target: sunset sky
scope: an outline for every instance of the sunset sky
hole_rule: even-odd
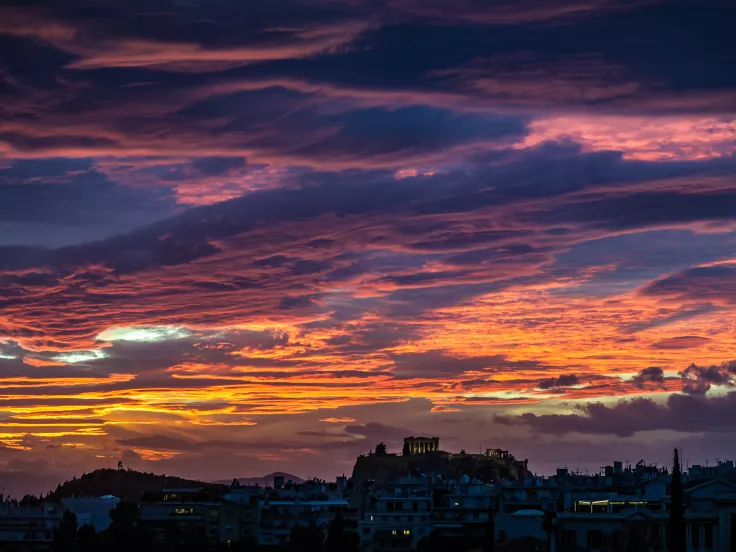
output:
[[[541,474],[565,466],[593,471],[615,460],[667,462],[672,446],[682,446],[690,464],[736,457],[736,161],[736,4],[728,0],[43,0],[16,0],[0,9],[0,487],[38,492],[65,478],[122,461],[130,468],[210,480],[283,472],[327,478],[351,472],[355,457],[383,441],[395,452],[406,434],[439,436],[442,450],[506,448]]]

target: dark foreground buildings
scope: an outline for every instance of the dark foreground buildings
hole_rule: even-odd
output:
[[[131,538],[131,550],[291,550],[341,552],[435,551],[487,550],[491,531],[497,551],[530,550],[557,552],[588,550],[594,552],[667,551],[667,528],[671,500],[669,471],[641,462],[634,466],[615,461],[593,476],[560,469],[550,477],[534,477],[527,469],[527,463],[500,449],[488,449],[484,455],[442,452],[437,438],[409,437],[400,453],[389,452],[383,444],[357,459],[352,478],[339,477],[333,482],[314,480],[296,483],[277,477],[270,487],[232,485],[229,489],[177,488],[143,492],[137,504],[118,504],[114,497],[76,498],[25,506],[6,500],[0,501],[0,550],[34,551],[64,550],[58,537],[64,526],[64,511],[74,510],[77,526],[89,525],[97,535],[97,549],[125,550],[121,543]],[[736,469],[732,462],[719,462],[715,467],[692,466],[683,478],[687,551],[736,552]],[[82,552],[96,548],[83,548],[80,539],[71,550]],[[111,519],[109,513],[112,508],[119,513]]]

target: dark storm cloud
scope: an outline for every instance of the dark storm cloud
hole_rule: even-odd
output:
[[[192,164],[195,169],[203,174],[210,175],[222,175],[234,169],[241,169],[245,167],[245,161],[243,158],[235,157],[207,157],[195,159]]]
[[[258,2],[247,7],[234,3],[220,3],[217,9],[205,3],[195,2],[182,3],[165,0],[156,0],[144,6],[134,3],[112,3],[102,6],[87,1],[72,6],[60,2],[34,3],[6,7],[3,12],[4,25],[0,28],[7,34],[30,38],[64,51],[76,58],[68,64],[76,69],[92,69],[104,67],[148,67],[177,71],[212,71],[263,60],[308,56],[337,47],[350,40],[365,26],[340,9],[331,9],[330,4],[309,6],[295,1]]]
[[[539,388],[544,390],[579,385],[580,381],[577,375],[573,374],[564,374],[554,378],[548,378],[544,379],[539,382]]]
[[[653,344],[653,347],[659,349],[681,349],[696,348],[705,345],[712,340],[708,338],[699,336],[681,336],[679,337],[671,338],[659,341]]]
[[[286,310],[307,309],[312,307],[316,305],[316,304],[310,297],[306,296],[288,296],[283,298],[279,301],[278,308],[281,310]]]
[[[370,213],[444,214],[466,212],[535,198],[560,196],[588,187],[641,181],[643,172],[649,178],[665,178],[673,174],[673,168],[661,163],[629,163],[601,154],[584,154],[554,146],[546,146],[521,157],[518,162],[424,179],[397,182],[381,173],[370,178],[345,176],[345,181],[334,183],[327,174],[322,184],[294,190],[273,190],[257,192],[235,200],[198,208],[168,220],[104,242],[53,251],[6,251],[3,264],[9,268],[20,267],[62,259],[68,264],[79,262],[105,262],[123,272],[141,270],[149,266],[178,264],[216,253],[218,249],[211,241],[251,231],[259,224],[303,220],[331,213],[342,215],[366,215]],[[696,205],[701,199],[714,207],[720,199],[718,209],[697,213],[697,220],[731,218],[728,195],[696,195],[682,196],[682,211],[666,203],[657,205],[657,213],[670,222],[685,223],[693,220],[692,212],[684,209],[685,201]],[[622,199],[600,197],[594,209],[591,203],[573,204],[583,222],[604,226]],[[520,234],[512,232],[506,235],[495,233],[491,236],[457,235],[454,242],[456,248],[491,239],[512,239]],[[536,253],[524,243],[494,254],[515,256]],[[567,220],[573,207],[562,207],[546,215],[557,220]],[[690,173],[708,174],[712,169],[708,163],[687,165]],[[625,223],[633,227],[641,226],[645,221],[634,220]],[[493,181],[499,183],[495,189],[485,189]],[[664,221],[655,217],[649,224],[657,224]],[[634,194],[631,205],[644,194]],[[450,246],[445,230],[445,247]],[[648,207],[637,204],[642,213]],[[280,259],[284,256],[275,255],[269,258]],[[426,231],[433,233],[431,224]]]
[[[633,384],[639,388],[645,388],[647,383],[655,383],[653,384],[663,385],[665,380],[664,375],[664,370],[660,367],[653,366],[651,367],[645,368],[639,371],[637,375],[632,378]]]
[[[340,352],[350,354],[361,354],[384,349],[388,349],[413,340],[418,337],[418,328],[410,324],[399,324],[389,320],[370,323],[364,323],[359,325],[349,324],[341,329],[349,333],[336,335],[328,340],[328,344],[334,347]]]
[[[487,357],[476,357],[458,358],[440,351],[428,351],[419,353],[409,353],[393,356],[395,366],[393,372],[399,376],[406,377],[418,376],[439,378],[450,375],[458,375],[470,371],[480,371],[505,362],[503,356]]]
[[[146,312],[159,324],[182,324],[196,316],[198,324],[216,325],[229,318],[234,301],[242,301],[248,312],[325,313],[332,311],[321,295],[322,282],[337,270],[348,269],[359,280],[366,272],[381,274],[372,278],[374,285],[387,286],[380,302],[386,314],[404,318],[464,302],[479,294],[503,290],[513,285],[545,281],[544,265],[576,239],[576,233],[547,233],[546,228],[564,223],[579,232],[602,232],[624,197],[638,197],[651,179],[666,179],[677,173],[667,162],[629,162],[615,155],[581,153],[578,147],[546,145],[516,156],[511,162],[398,181],[383,171],[367,173],[312,173],[302,188],[258,191],[233,200],[196,208],[174,217],[107,240],[56,249],[5,247],[0,252],[1,281],[6,293],[0,304],[22,318],[45,312],[41,325],[51,324],[46,308],[107,308],[109,312],[126,310],[112,322],[120,324],[135,322],[140,312],[131,307],[143,297],[129,279],[166,267],[176,267],[182,279],[154,278],[145,285]],[[709,297],[692,291],[709,287],[708,293],[728,296],[728,266],[691,270],[686,277],[709,275],[707,284],[686,289],[681,295],[703,302]],[[598,207],[575,223],[567,208],[583,189],[599,196]],[[691,211],[671,208],[667,202],[656,207],[665,217],[654,217],[650,224],[661,225],[664,218],[678,225],[693,221]],[[721,174],[723,161],[682,164],[690,179]],[[102,330],[94,317],[87,317],[88,327],[77,323],[62,334],[91,337]],[[698,220],[721,220],[728,216],[725,196],[714,213],[700,212]],[[643,289],[645,295],[660,295],[674,286],[663,280]],[[381,257],[377,248],[417,251],[410,255]],[[443,267],[445,251],[425,247],[432,240],[455,252]],[[476,253],[475,243],[504,240],[494,249]],[[489,215],[500,230],[509,227],[516,231],[486,234]],[[692,205],[710,195],[706,187],[700,195],[691,192],[686,199]],[[544,222],[536,206],[542,198],[546,205],[559,204],[559,209],[546,208]],[[609,199],[597,191],[604,185],[621,191]],[[25,280],[43,281],[33,294],[26,293]],[[354,257],[344,251],[364,251],[357,271]],[[307,245],[326,238],[331,242],[326,248]],[[215,300],[222,303],[223,310],[204,307]],[[405,220],[413,220],[409,245]],[[32,324],[7,335],[20,337]],[[186,301],[184,293],[207,300]],[[430,261],[440,264],[427,271],[423,267]],[[459,260],[463,270],[448,268]],[[354,316],[365,307],[351,307]],[[339,305],[334,312],[339,315],[346,307]],[[424,244],[421,249],[413,248],[411,242]],[[486,266],[481,258],[486,255],[491,259]],[[109,293],[89,293],[107,288]],[[634,229],[645,222],[634,220]],[[580,214],[585,209],[573,203]],[[34,302],[40,310],[28,309]]]
[[[568,20],[566,24],[523,24],[489,27],[493,14],[503,12],[484,3],[482,9],[487,18],[481,17],[470,26],[446,24],[464,11],[453,4],[442,3],[442,25],[402,24],[387,25],[364,34],[356,44],[366,47],[327,59],[288,64],[292,75],[336,83],[354,88],[375,88],[377,83],[391,91],[411,90],[429,96],[438,91],[455,91],[469,82],[448,77],[458,73],[466,75],[469,67],[476,70],[474,87],[462,89],[470,107],[491,98],[506,105],[569,105],[578,109],[582,103],[602,112],[669,113],[734,111],[733,93],[723,93],[735,84],[734,79],[719,69],[732,57],[733,49],[719,46],[728,43],[730,28],[725,22],[733,14],[733,7],[724,2],[703,3],[698,10],[684,8],[681,2],[616,3],[616,7],[643,8],[627,13],[599,9],[602,3],[590,4],[588,13],[601,17]],[[550,12],[573,14],[567,2],[550,4]],[[518,13],[535,13],[526,2],[520,2]],[[632,40],[623,45],[616,39],[621,36],[631,36]],[[690,15],[698,21],[698,27],[686,24]],[[692,56],[691,44],[699,44],[698,55]],[[485,65],[490,67],[486,74],[476,72]],[[420,13],[424,3],[412,2]],[[427,83],[427,75],[434,75],[434,81]]]
[[[516,24],[551,19],[563,19],[594,16],[633,8],[646,3],[639,1],[625,3],[618,0],[564,0],[552,3],[541,0],[496,0],[491,3],[475,0],[460,0],[450,7],[447,3],[440,0],[429,0],[420,2],[415,0],[385,0],[385,4],[395,9],[416,16],[443,21],[453,20],[470,23]]]
[[[653,282],[642,289],[644,295],[664,300],[671,300],[714,303],[724,305],[733,305],[736,301],[736,268],[731,265],[720,265],[692,268],[676,273]]]
[[[715,192],[695,196],[688,194],[668,191],[656,193],[648,192],[634,193],[625,197],[603,197],[589,201],[583,201],[562,206],[546,217],[551,222],[558,222],[564,220],[588,223],[598,227],[613,230],[640,228],[659,225],[681,225],[703,221],[730,220],[736,207],[736,193],[732,191]]]
[[[642,398],[621,401],[611,406],[600,403],[589,403],[579,406],[573,414],[538,414],[528,413],[516,416],[499,415],[495,417],[496,423],[513,426],[526,426],[535,433],[551,435],[562,435],[573,433],[604,435],[630,436],[641,432],[661,430],[669,430],[692,433],[727,433],[736,431],[736,393],[731,392],[723,396],[706,398],[694,395],[671,394],[665,404],[659,404],[650,399]]]
[[[687,304],[682,306],[669,314],[653,318],[651,320],[627,324],[621,327],[624,333],[636,333],[647,329],[665,326],[676,322],[695,318],[702,315],[712,313],[718,311],[719,307],[706,303],[692,307],[688,307]]]
[[[414,434],[412,431],[404,428],[384,425],[380,423],[369,423],[362,425],[349,425],[345,426],[345,432],[349,434],[362,436],[370,443],[377,443],[385,441],[392,442],[401,442],[403,438]]]
[[[736,254],[736,235],[732,234],[699,233],[691,230],[648,230],[644,240],[642,233],[615,235],[597,240],[591,240],[573,245],[569,250],[557,255],[552,269],[563,275],[573,269],[583,270],[590,265],[603,265],[610,267],[592,276],[589,283],[597,286],[616,285],[622,278],[628,281],[641,281],[642,285],[661,278],[662,273],[672,273],[682,269],[711,262],[715,259],[728,259]],[[682,311],[678,316],[685,316],[688,311]]]
[[[683,392],[692,395],[704,395],[710,390],[713,385],[732,387],[734,386],[732,379],[736,370],[736,362],[732,361],[730,362],[725,362],[720,365],[700,366],[693,363],[680,373],[683,383]]]
[[[118,234],[169,216],[175,212],[175,203],[171,188],[132,188],[115,183],[96,170],[89,160],[48,159],[31,161],[19,160],[0,170],[0,227],[2,236],[13,235],[12,242],[6,242],[7,238],[0,238],[0,246],[15,243],[63,245],[65,241],[77,242]]]
[[[456,376],[469,372],[486,372],[490,373],[505,372],[511,372],[517,369],[545,369],[545,364],[535,361],[512,361],[507,359],[505,355],[459,357],[442,350],[432,350],[416,353],[390,354],[395,366],[392,371],[397,377],[406,378],[416,377],[433,378],[438,378]],[[569,381],[569,376],[561,376],[563,384]],[[566,385],[575,385],[570,382]]]
[[[456,27],[407,23],[416,16],[401,1],[376,16],[376,4],[327,2],[306,6],[300,2],[282,1],[245,7],[223,2],[215,9],[199,3],[184,5],[158,1],[144,9],[113,3],[104,6],[55,4],[8,8],[4,13],[6,35],[53,51],[46,58],[57,63],[43,71],[18,70],[19,79],[37,73],[64,75],[30,87],[34,94],[16,94],[10,104],[13,116],[5,126],[5,140],[23,154],[60,152],[139,155],[143,152],[197,155],[194,149],[211,148],[211,155],[256,153],[269,159],[349,166],[401,163],[407,154],[427,154],[469,144],[522,137],[529,114],[494,116],[477,111],[533,91],[543,90],[535,105],[579,104],[587,100],[595,109],[609,101],[609,111],[617,112],[622,94],[629,105],[644,105],[646,110],[678,110],[666,85],[669,75],[656,76],[654,85],[642,86],[641,47],[622,49],[613,36],[638,36],[640,21],[665,22],[650,27],[663,36],[647,39],[648,53],[659,61],[673,47],[682,47],[681,11],[669,5],[636,11],[636,17],[629,17],[622,2],[564,2],[543,10],[540,3],[502,4],[482,8],[485,15],[505,14],[496,21],[508,23],[563,17],[569,25],[513,25],[486,30],[495,18],[481,18],[478,25]],[[728,56],[728,49],[711,47],[697,56],[683,56],[682,63],[657,65],[667,73],[691,71]],[[711,34],[703,44],[717,44],[719,35],[727,31],[722,14],[705,7],[697,14]],[[682,110],[718,105],[714,98],[683,100]],[[195,70],[218,72],[218,79],[206,87]],[[465,11],[444,6],[443,22]],[[688,76],[676,75],[680,98]],[[477,109],[473,116],[458,113],[468,106]],[[540,55],[552,43],[559,51]],[[712,89],[734,83],[712,82]],[[96,67],[116,68],[112,71],[90,71]],[[156,129],[164,123],[166,139]],[[719,75],[708,70],[709,79]],[[56,99],[62,89],[64,101]]]

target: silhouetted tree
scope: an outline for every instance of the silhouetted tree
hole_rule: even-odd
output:
[[[139,514],[137,505],[129,502],[121,501],[110,512],[110,517],[111,521],[110,530],[113,546],[118,550],[127,552],[130,551],[139,551],[146,548],[147,543],[142,529],[139,524]]]
[[[296,552],[322,552],[324,549],[324,537],[321,529],[312,523],[310,526],[297,526],[292,529],[289,541],[289,550]]]
[[[93,526],[88,524],[83,524],[77,531],[76,537],[77,539],[77,550],[80,552],[96,552],[100,549],[100,545],[97,533]]]
[[[495,552],[496,537],[495,534],[495,512],[491,509],[489,509],[488,514],[488,519],[486,524],[483,548],[483,552]]]
[[[43,502],[42,496],[37,497],[31,494],[32,495],[24,495],[19,504],[21,507],[25,507],[34,508],[41,505]]]
[[[684,508],[682,482],[682,477],[680,464],[678,450],[674,448],[674,455],[673,468],[670,493],[671,501],[669,524],[669,539],[668,548],[669,552],[686,552],[686,528],[684,516]]]
[[[59,525],[54,532],[52,548],[55,552],[76,552],[77,548],[76,544],[77,523],[77,519],[76,515],[68,510],[65,510]]]
[[[349,531],[349,526],[345,519],[338,513],[329,526],[325,548],[326,552],[359,552],[359,537],[355,531]]]

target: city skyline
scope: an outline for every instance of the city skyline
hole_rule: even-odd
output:
[[[736,6],[726,1],[639,0],[482,1],[334,0],[76,2],[47,1],[5,3],[0,9],[0,481],[51,482],[122,462],[138,470],[209,480],[284,472],[326,478],[350,471],[356,457],[383,442],[398,453],[406,435],[437,435],[447,450],[507,448],[541,474],[562,466],[594,471],[614,460],[669,463],[675,446],[691,464],[730,458],[736,430],[736,107],[735,44],[730,37]]]

